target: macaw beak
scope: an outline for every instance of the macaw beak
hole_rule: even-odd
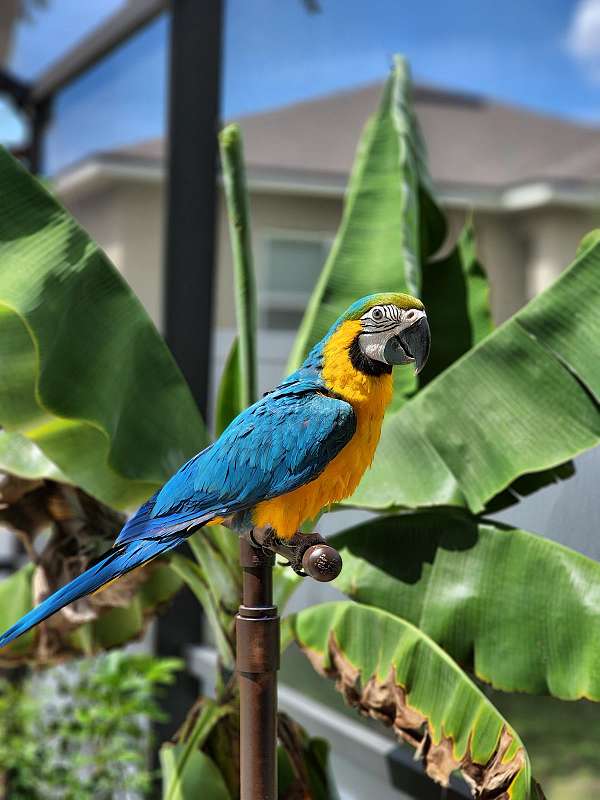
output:
[[[415,374],[419,374],[427,362],[430,350],[430,331],[427,319],[424,315],[414,323],[400,333],[390,338],[385,346],[384,357],[389,365],[399,365],[411,363],[415,363]]]

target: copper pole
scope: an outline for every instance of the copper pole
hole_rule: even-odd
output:
[[[277,671],[279,667],[279,616],[273,603],[272,584],[272,572],[275,552],[289,558],[295,569],[320,581],[331,581],[340,573],[342,564],[340,555],[317,534],[297,534],[285,543],[276,539],[270,531],[254,530],[254,541],[261,546],[255,546],[245,537],[240,537],[240,562],[243,572],[242,604],[236,618],[237,665],[240,699],[240,800],[277,800]]]
[[[237,650],[237,663],[240,698],[240,738],[241,800],[277,800],[276,744],[277,684],[277,671],[279,667],[279,620],[276,607],[272,605],[272,569],[274,562],[274,555],[251,545],[243,536],[240,540],[240,561],[243,571],[243,602],[239,609],[236,626]]]

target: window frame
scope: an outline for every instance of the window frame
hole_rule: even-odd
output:
[[[313,289],[308,290],[305,297],[302,293],[270,291],[264,289],[268,275],[270,253],[269,251],[270,243],[276,240],[299,243],[305,242],[322,244],[324,254],[323,267],[334,241],[336,233],[330,230],[298,229],[288,227],[268,226],[258,230],[256,251],[257,299],[258,325],[261,330],[289,332],[289,329],[269,327],[264,324],[264,314],[270,309],[293,312],[304,311]]]

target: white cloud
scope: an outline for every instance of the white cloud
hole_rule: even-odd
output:
[[[589,77],[596,82],[600,82],[600,0],[580,0],[575,9],[570,25],[566,41],[568,51],[582,66],[586,71]]]

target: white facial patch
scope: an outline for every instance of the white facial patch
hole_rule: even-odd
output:
[[[361,317],[363,331],[359,336],[359,346],[364,355],[373,360],[387,364],[384,354],[385,348],[390,338],[397,335],[426,315],[424,311],[417,309],[402,309],[392,303],[373,307]]]
[[[372,333],[364,333],[359,336],[359,345],[363,353],[369,358],[373,360],[385,363],[384,351],[390,336],[389,332],[374,332]]]

